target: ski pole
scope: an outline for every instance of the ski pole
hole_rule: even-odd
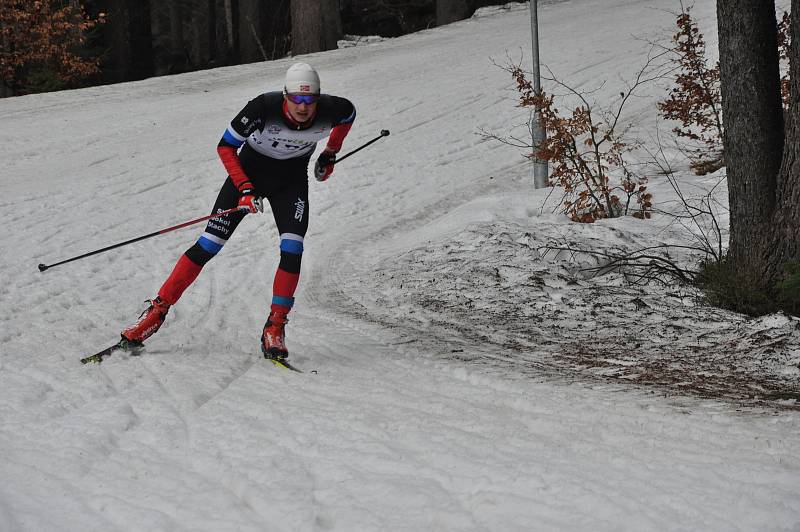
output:
[[[39,271],[43,272],[49,268],[91,256],[110,250],[160,235],[210,219],[226,215],[247,208],[239,207],[233,208],[189,221],[151,233],[93,251],[48,265],[44,264],[38,264]]]
[[[368,146],[386,136],[389,136],[390,134],[389,130],[382,130],[379,136],[367,142],[361,146],[349,152],[343,156],[339,158],[337,158],[334,164],[338,164],[343,160]]]
[[[49,265],[43,264],[38,264],[38,269],[42,272],[50,268],[98,254],[107,251],[179,229],[213,218],[229,214],[241,209],[241,207],[236,207],[231,209],[189,221],[164,229],[96,250]],[[337,159],[336,164],[384,137],[390,135],[389,130],[382,130],[379,136],[369,141],[341,157]]]

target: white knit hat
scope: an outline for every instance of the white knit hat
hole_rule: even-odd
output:
[[[294,63],[288,70],[286,74],[284,90],[289,94],[297,93],[320,94],[320,80],[318,75],[314,68],[305,63]]]

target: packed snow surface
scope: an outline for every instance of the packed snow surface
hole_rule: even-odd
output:
[[[257,345],[269,304],[279,241],[270,213],[249,216],[170,314],[141,357],[116,353],[100,365],[82,366],[77,360],[114,342],[120,330],[133,321],[203,226],[170,233],[39,273],[37,267],[206,215],[225,176],[214,147],[228,122],[255,94],[280,88],[289,59],[88,89],[0,100],[4,228],[0,242],[0,531],[483,531],[800,530],[800,415],[790,393],[784,401],[745,401],[761,392],[722,385],[756,380],[762,392],[797,388],[800,365],[796,320],[779,315],[754,320],[702,306],[679,289],[628,287],[612,276],[582,276],[589,258],[542,253],[549,243],[568,242],[597,250],[687,239],[662,213],[645,222],[628,218],[577,227],[551,208],[559,199],[533,187],[530,167],[518,149],[483,138],[478,131],[506,132],[526,121],[508,73],[497,67],[509,58],[529,65],[530,17],[525,3],[482,10],[472,19],[407,36],[302,57],[320,70],[324,91],[351,98],[360,113],[343,149],[350,150],[389,128],[392,134],[337,167],[331,181],[311,184],[311,220],[297,301],[287,332],[291,358],[305,373],[282,371],[262,359]],[[541,57],[555,75],[601,100],[618,92],[644,62],[651,41],[671,35],[677,6],[651,0],[566,0],[540,2]],[[625,116],[645,133],[656,127],[655,101],[664,90],[654,85],[632,100]],[[663,175],[650,181],[660,213],[674,208],[674,196]],[[682,168],[685,189],[726,193],[717,176],[697,179]],[[694,364],[717,387],[667,377]],[[715,26],[713,2],[702,2],[692,11],[707,32]],[[665,376],[649,387],[644,373]]]

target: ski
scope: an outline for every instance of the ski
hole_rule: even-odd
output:
[[[303,373],[303,371],[289,363],[285,358],[266,358],[271,362],[277,367],[283,368],[289,370],[301,373]]]
[[[81,364],[94,363],[101,363],[104,358],[111,355],[114,351],[122,350],[135,351],[144,345],[139,342],[132,342],[124,338],[122,338],[119,342],[94,354],[81,359]]]
[[[119,350],[129,351],[135,353],[140,350],[144,345],[140,342],[131,342],[123,337],[119,342],[100,351],[94,354],[81,359],[81,364],[94,363],[101,363],[103,359],[109,356],[113,353]],[[288,362],[287,358],[282,358],[264,357],[269,360],[274,366],[299,373],[304,373],[302,370]]]

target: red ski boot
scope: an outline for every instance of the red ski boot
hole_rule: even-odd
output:
[[[261,347],[265,358],[270,359],[282,360],[288,358],[288,351],[285,345],[285,338],[284,329],[288,319],[285,313],[272,311],[264,327],[261,339]]]
[[[133,325],[125,329],[121,334],[123,338],[133,347],[140,347],[142,342],[157,332],[160,327],[163,323],[170,307],[168,303],[164,302],[160,297],[157,297],[150,301],[150,305],[140,316],[138,321]]]

